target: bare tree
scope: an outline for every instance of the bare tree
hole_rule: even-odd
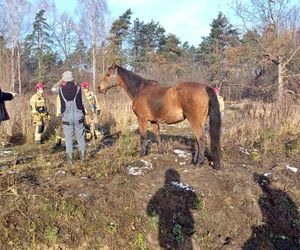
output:
[[[54,33],[55,42],[61,52],[66,60],[68,59],[70,55],[74,50],[76,46],[76,42],[78,41],[77,35],[75,31],[75,24],[72,18],[68,13],[64,12],[55,19],[55,21],[52,26]]]
[[[300,42],[297,36],[300,26],[300,7],[292,6],[291,5],[289,0],[278,0],[274,1],[266,0],[250,0],[248,6],[244,1],[236,0],[236,13],[242,20],[247,31],[257,31],[259,35],[254,35],[253,38],[256,42],[255,53],[256,57],[260,58],[261,64],[265,67],[271,64],[275,64],[277,67],[278,80],[277,84],[278,96],[278,100],[281,100],[285,89],[285,84],[290,76],[300,75],[290,71],[290,64],[296,60],[300,60]]]
[[[97,79],[96,75],[97,57],[97,52],[98,46],[100,46],[103,42],[105,38],[106,30],[106,22],[108,11],[106,0],[78,0],[78,9],[81,17],[80,22],[80,28],[81,26],[80,32],[82,36],[83,34],[84,40],[89,42],[91,47],[92,61],[92,67],[93,83],[95,83]],[[95,89],[95,84],[94,85],[94,91]]]
[[[0,6],[0,18],[4,27],[4,31],[8,47],[10,48],[11,52],[10,58],[11,76],[11,90],[15,90],[16,72],[18,75],[18,89],[20,94],[22,90],[21,73],[20,45],[19,47],[23,28],[25,24],[24,20],[26,16],[29,12],[30,6],[30,2],[26,0],[4,0],[6,1],[1,1]]]

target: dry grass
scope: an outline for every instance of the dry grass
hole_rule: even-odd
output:
[[[106,95],[98,95],[100,104],[102,111],[101,120],[103,124],[109,124],[112,128],[112,130],[121,131],[129,131],[132,124],[136,123],[136,119],[134,114],[131,108],[131,100],[126,94],[124,90],[119,88],[115,88],[108,91]]]
[[[225,112],[225,121],[227,124],[228,129],[223,134],[223,139],[225,144],[231,141],[237,142],[242,146],[249,146],[262,148],[266,151],[272,151],[280,149],[284,145],[283,141],[291,139],[292,140],[297,139],[300,133],[300,112],[299,114],[300,106],[296,102],[287,99],[282,103],[268,103],[247,101],[242,103],[227,105],[227,109]]]
[[[2,123],[0,129],[0,138],[6,138],[6,141],[11,141],[21,143],[32,142],[34,137],[34,126],[29,103],[31,95],[24,95],[16,97],[12,102],[6,102],[6,107],[10,116],[10,120]],[[108,95],[98,95],[98,97],[102,111],[100,118],[101,124],[109,127],[111,131],[126,131],[130,130],[130,126],[136,121],[135,117],[131,109],[131,100],[126,95],[122,89],[115,89],[109,91]],[[46,96],[48,102],[51,116],[51,120],[48,124],[45,134],[45,138],[50,138],[53,134],[57,121],[55,117],[55,96],[51,95]]]
[[[32,95],[27,94],[25,95],[18,96],[10,102],[6,102],[6,107],[10,117],[10,120],[6,121],[1,124],[0,131],[0,135],[2,134],[7,140],[18,144],[19,143],[21,144],[27,142],[32,142],[34,139],[34,128],[33,119],[31,114],[31,110],[29,102]],[[51,120],[46,129],[45,135],[49,138],[53,130],[54,124],[56,123],[55,118],[54,96],[47,96],[48,103],[51,116]]]
[[[50,154],[47,146],[26,145],[28,152],[22,152],[26,154],[32,151],[37,157],[25,164],[16,165],[0,173],[0,199],[4,209],[0,210],[0,245],[7,249],[160,249],[157,237],[158,221],[146,216],[145,209],[150,198],[162,185],[165,171],[172,166],[180,172],[183,181],[192,185],[201,196],[201,209],[193,212],[196,232],[193,237],[195,249],[220,249],[224,244],[221,240],[231,237],[240,247],[251,235],[251,228],[255,226],[259,227],[262,222],[262,217],[259,205],[260,189],[252,180],[252,171],[262,171],[261,166],[244,168],[226,162],[226,169],[215,174],[209,166],[195,168],[189,165],[182,166],[175,162],[173,154],[167,154],[161,157],[153,152],[146,159],[152,161],[154,168],[148,175],[136,177],[128,176],[125,172],[125,167],[140,160],[139,153],[139,136],[127,130],[136,120],[130,108],[131,102],[122,91],[110,90],[107,96],[100,96],[102,111],[102,124],[109,123],[112,129],[123,133],[112,144],[99,150],[83,165],[78,160],[72,168],[65,165],[63,152]],[[236,144],[253,145],[258,142],[267,150],[275,149],[275,142],[280,143],[280,139],[299,134],[299,108],[296,103],[279,107],[273,104],[247,102],[228,106],[225,116],[223,141],[225,150],[232,141]],[[298,176],[293,176],[278,169],[279,182],[294,188],[290,190],[299,212],[299,202]],[[176,142],[164,141],[165,152],[171,152]],[[240,163],[243,159],[243,155],[233,161]],[[238,249],[230,245],[228,249]],[[229,157],[235,154],[231,151]]]
[[[108,127],[110,131],[114,132],[117,131],[130,131],[137,127],[136,124],[136,118],[131,109],[131,101],[123,89],[115,88],[116,89],[109,90],[106,96],[98,93],[98,98],[100,102],[102,113],[100,117],[100,121],[102,125]],[[13,101],[5,103],[11,118],[10,120],[2,123],[0,129],[0,138],[6,138],[7,141],[19,142],[21,144],[27,142],[32,142],[34,137],[34,129],[33,120],[31,115],[29,102],[31,94],[17,96]],[[162,86],[169,86],[184,81],[190,81],[203,82],[207,73],[203,70],[197,70],[186,65],[184,65],[180,68],[174,67],[174,65],[167,65],[163,66],[154,64],[145,72],[141,72],[138,74],[148,79],[153,79],[159,81]],[[58,121],[55,118],[55,96],[49,93],[49,90],[46,89],[45,93],[50,105],[50,113],[52,118],[47,128],[46,138],[50,138]]]
[[[234,142],[244,146],[258,147],[266,151],[273,151],[285,145],[282,141],[286,142],[292,141],[293,147],[300,148],[300,139],[296,136],[300,134],[300,107],[295,101],[290,98],[286,98],[281,104],[277,103],[269,103],[246,101],[238,103],[227,104],[227,108],[225,116],[226,128],[223,134],[223,143]],[[137,127],[136,124],[136,118],[131,108],[131,101],[128,97],[123,89],[117,88],[108,91],[107,95],[99,95],[99,100],[102,110],[100,121],[102,126],[107,126],[111,133],[120,131],[125,134]],[[11,102],[7,102],[7,106],[11,119],[3,123],[0,130],[0,137],[6,136],[8,140],[18,140],[22,142],[33,141],[34,128],[29,105],[30,95],[20,96]],[[54,96],[52,95],[47,97],[49,101],[52,118],[47,133],[48,139],[53,133],[56,122],[55,118]]]

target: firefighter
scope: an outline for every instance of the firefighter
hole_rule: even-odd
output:
[[[89,90],[89,83],[87,82],[82,82],[81,86],[86,97],[89,103],[91,109],[93,113],[94,120],[92,121],[90,117],[87,114],[85,118],[86,128],[86,135],[87,139],[90,139],[95,135],[98,139],[102,137],[102,135],[100,129],[99,119],[98,117],[100,114],[100,107],[99,102],[96,95],[93,91]]]
[[[45,126],[46,122],[49,118],[49,115],[47,107],[47,102],[44,96],[44,89],[45,87],[43,83],[37,83],[35,87],[37,91],[36,94],[33,95],[30,100],[30,104],[34,122],[35,126],[35,143],[38,144],[42,144],[42,135],[45,130]]]

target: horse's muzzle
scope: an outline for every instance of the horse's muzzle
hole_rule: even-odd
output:
[[[98,87],[99,93],[100,93],[105,95],[107,91],[107,89],[106,88],[102,88],[101,83]]]

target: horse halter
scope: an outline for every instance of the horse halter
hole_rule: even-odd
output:
[[[109,79],[107,87],[105,88],[105,92],[110,89],[118,86],[117,81],[116,83],[117,73],[117,68],[116,71],[113,75],[112,78]]]

